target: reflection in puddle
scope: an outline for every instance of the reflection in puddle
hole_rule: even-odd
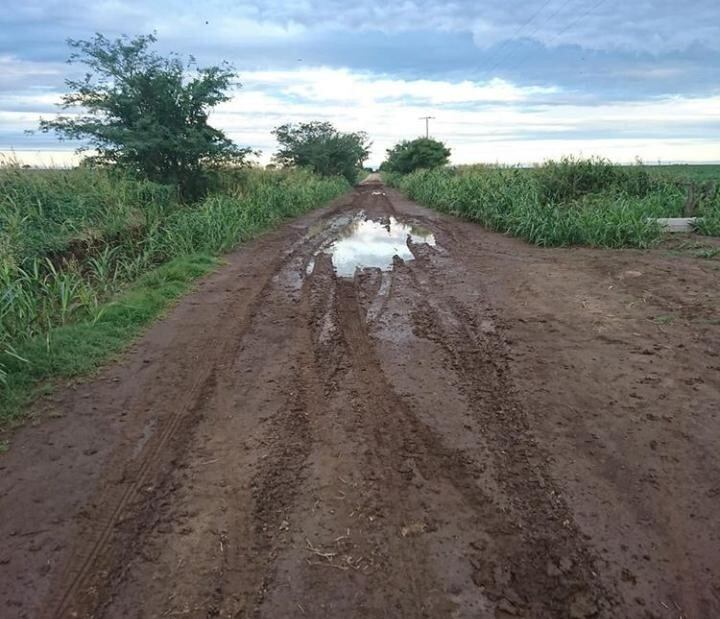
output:
[[[430,231],[420,227],[399,222],[393,217],[380,221],[367,220],[362,215],[341,231],[337,239],[323,251],[330,254],[336,274],[340,277],[353,277],[356,269],[373,268],[388,270],[392,268],[394,255],[406,261],[415,259],[408,245],[409,240],[415,244],[424,243],[434,247],[436,243],[434,236]]]

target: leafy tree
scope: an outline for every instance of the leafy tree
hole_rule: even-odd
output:
[[[418,138],[411,141],[406,140],[399,143],[392,148],[387,150],[387,160],[381,165],[382,170],[406,174],[421,168],[434,168],[447,164],[451,151],[442,142],[429,138]]]
[[[369,143],[365,132],[346,133],[340,132],[330,123],[314,121],[308,123],[286,124],[274,129],[273,133],[281,147],[273,158],[281,165],[294,165],[300,167],[307,167],[324,176],[344,176],[349,182],[354,183],[359,169],[369,153]]]
[[[241,164],[251,151],[237,146],[219,130],[207,124],[210,109],[230,99],[228,92],[236,75],[228,63],[200,69],[192,57],[183,62],[175,53],[163,58],[150,48],[157,41],[154,35],[109,40],[99,33],[91,41],[67,40],[70,47],[75,49],[68,62],[85,64],[88,70],[82,79],[67,79],[66,84],[70,92],[62,97],[62,109],[78,109],[79,113],[40,121],[40,131],[56,132],[61,139],[82,139],[86,144],[77,151],[95,150],[96,155],[90,158],[93,163],[118,165],[157,182],[178,184],[183,197],[194,198],[206,191],[209,172],[215,167],[228,163]]]

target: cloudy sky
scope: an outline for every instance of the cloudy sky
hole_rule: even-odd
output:
[[[356,3],[338,0],[204,1],[54,0],[22,0],[0,16],[0,151],[15,150],[21,158],[65,162],[74,145],[57,142],[52,136],[24,134],[42,117],[50,117],[73,67],[66,64],[66,38],[89,38],[97,31],[109,36],[157,32],[159,50],[193,54],[202,65],[229,59],[237,68],[242,85],[231,101],[213,113],[213,123],[225,129],[236,142],[262,150],[266,162],[275,148],[270,130],[287,121],[328,120],[343,130],[367,130],[374,143],[370,164],[379,164],[387,146],[425,132],[421,116],[432,115],[431,134],[452,146],[454,163],[487,162],[525,163],[566,154],[598,154],[622,161],[720,161],[720,1],[712,0],[461,0],[446,2],[422,0],[367,0]]]

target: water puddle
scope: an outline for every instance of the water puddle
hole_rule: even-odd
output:
[[[324,253],[330,254],[336,274],[340,277],[353,277],[357,269],[376,268],[385,271],[392,269],[394,255],[406,261],[415,259],[409,247],[409,242],[416,244],[426,244],[434,247],[436,243],[434,235],[427,229],[417,226],[400,222],[393,217],[379,221],[367,219],[362,213],[341,230],[335,240],[328,246],[320,250]]]

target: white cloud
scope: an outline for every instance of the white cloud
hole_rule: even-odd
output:
[[[236,142],[264,150],[263,161],[268,161],[275,147],[270,131],[284,122],[328,120],[344,131],[366,130],[374,142],[370,163],[377,165],[383,160],[385,150],[401,139],[413,138],[425,131],[420,116],[432,115],[431,133],[451,145],[455,164],[482,161],[513,163],[535,161],[571,153],[598,154],[629,162],[637,156],[650,160],[720,160],[720,93],[700,98],[677,96],[641,101],[588,103],[583,99],[555,88],[522,87],[499,79],[486,82],[435,80],[406,80],[339,69],[305,67],[294,71],[257,71],[243,74],[244,89],[212,113],[212,122],[225,130]],[[42,108],[53,114],[51,103],[59,98],[59,93],[23,94],[0,101],[0,136],[35,126],[38,113],[27,111]],[[0,148],[23,148],[23,143],[0,144]]]
[[[384,0],[370,0],[360,3],[341,0],[320,0],[268,2],[260,0],[235,4],[222,0],[207,0],[200,11],[190,8],[185,10],[189,15],[220,12],[229,18],[237,14],[251,18],[259,23],[297,24],[316,29],[382,30],[386,32],[439,30],[472,33],[478,46],[485,47],[509,38],[525,37],[534,39],[547,45],[576,44],[587,49],[617,49],[641,50],[654,53],[662,49],[685,49],[697,42],[715,49],[720,48],[720,4],[715,0],[695,0],[684,7],[673,0],[651,0],[628,2],[613,0],[529,0],[510,2],[506,0],[457,0],[450,2],[423,0],[388,2]]]
[[[405,80],[367,73],[357,73],[346,69],[320,68],[301,68],[294,71],[260,71],[243,73],[242,80],[247,89],[271,86],[284,94],[319,103],[346,103],[409,99],[436,105],[449,104],[497,102],[520,102],[534,96],[559,93],[559,88],[535,86],[520,87],[498,78],[482,83],[468,81],[452,82],[445,80]]]
[[[0,56],[0,92],[18,90],[25,87],[29,84],[37,83],[58,82],[65,67],[64,63],[41,63],[20,59],[15,56],[5,54]]]
[[[431,132],[452,145],[456,164],[480,160],[512,162],[540,160],[548,156],[574,152],[588,148],[588,154],[602,154],[628,162],[639,156],[653,159],[720,160],[720,139],[706,141],[692,138],[704,126],[707,134],[720,134],[720,94],[703,98],[669,97],[649,101],[601,102],[592,105],[573,102],[572,93],[562,93],[555,88],[528,89],[497,80],[488,83],[435,81],[431,80],[409,81],[322,68],[306,70],[250,73],[245,76],[246,89],[215,113],[214,120],[240,141],[252,136],[258,140],[253,145],[266,151],[265,158],[275,149],[269,133],[273,127],[284,122],[328,119],[344,130],[367,130],[374,142],[370,163],[377,164],[384,158],[384,150],[400,140],[417,136],[425,128],[419,116],[432,115]],[[691,136],[685,139],[660,138],[664,134]],[[555,94],[562,95],[562,101],[553,99]]]

